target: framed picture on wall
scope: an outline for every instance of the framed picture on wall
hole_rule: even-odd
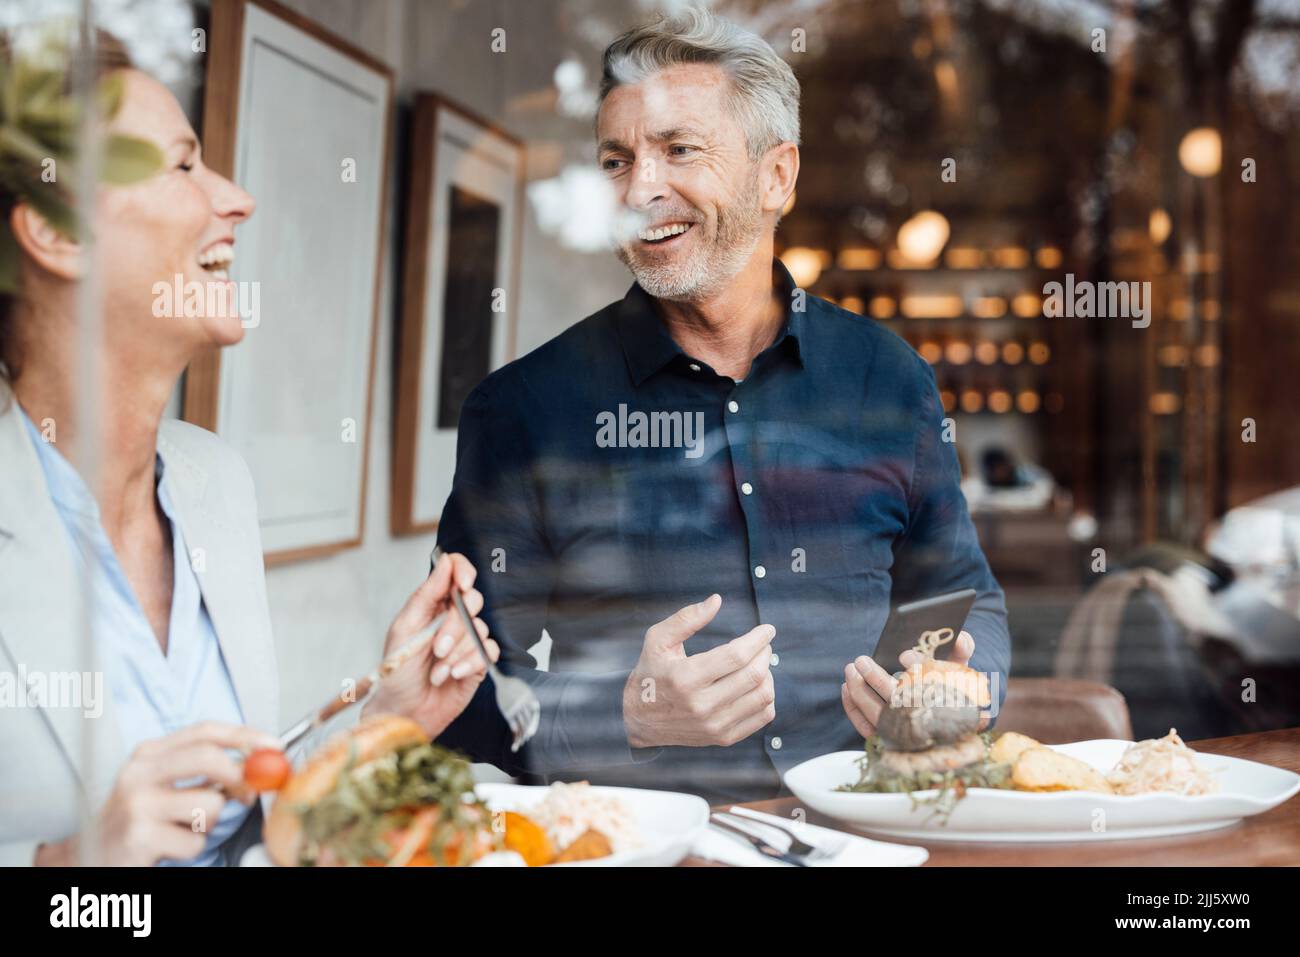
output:
[[[267,0],[212,0],[203,129],[206,163],[250,192],[258,203],[253,218],[237,227],[230,277],[238,289],[245,334],[242,343],[193,364],[186,374],[183,416],[216,432],[236,447],[250,467],[257,489],[262,540],[268,564],[316,556],[360,544],[363,535],[367,453],[384,232],[393,76],[388,67],[303,17]]]
[[[434,530],[452,485],[458,419],[463,402],[483,377],[513,357],[517,331],[517,288],[523,207],[523,145],[518,139],[443,98],[423,93],[415,101],[410,146],[411,185],[403,266],[403,296],[395,418],[391,529],[397,535]]]

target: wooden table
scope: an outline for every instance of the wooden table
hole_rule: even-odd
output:
[[[879,839],[902,844],[918,844],[930,850],[927,866],[1300,866],[1300,795],[1269,811],[1226,828],[1184,836],[1154,839],[1038,844],[931,842],[878,835]],[[1300,727],[1188,743],[1197,751],[1252,760],[1300,773]],[[789,819],[798,804],[797,798],[789,797],[744,805]],[[830,819],[808,811],[809,823],[845,829]],[[683,865],[709,865],[715,862],[688,857]]]

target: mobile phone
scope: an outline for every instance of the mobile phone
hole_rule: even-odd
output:
[[[934,647],[934,658],[944,660],[950,656],[977,594],[974,589],[966,589],[898,606],[889,616],[876,647],[871,656],[887,673],[894,674],[902,668],[899,658],[902,653],[916,646],[924,633],[951,629],[952,639]]]

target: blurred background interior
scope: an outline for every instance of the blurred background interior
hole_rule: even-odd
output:
[[[785,260],[814,291],[891,326],[932,363],[956,430],[968,500],[991,564],[1007,592],[1017,677],[1056,676],[1104,681],[1125,694],[1138,737],[1162,733],[1173,723],[1187,739],[1297,723],[1300,646],[1296,524],[1300,455],[1285,380],[1300,358],[1297,208],[1300,11],[1295,3],[1236,2],[1027,2],[826,4],[826,47],[801,69],[808,136],[796,202],[781,230]],[[1070,273],[1078,280],[1150,282],[1150,327],[1116,319],[1045,318],[1043,286]],[[955,183],[935,175],[950,158]]]
[[[803,165],[796,194],[778,233],[778,250],[801,286],[897,331],[931,363],[955,427],[969,504],[1010,609],[1015,679],[1082,679],[1110,684],[1124,694],[1139,738],[1176,728],[1187,739],[1300,724],[1300,432],[1292,378],[1300,362],[1300,1],[1279,0],[722,0],[710,6],[766,36],[803,83]],[[430,90],[461,104],[524,141],[526,183],[556,182],[593,162],[591,109],[602,47],[626,27],[674,4],[603,0],[284,0],[285,5],[353,43],[395,71],[397,106],[371,420],[362,544],[328,557],[275,565],[267,575],[288,718],[317,700],[342,676],[367,670],[388,619],[426,569],[434,534],[392,535],[388,521],[407,149],[413,95]],[[523,354],[625,292],[630,277],[608,252],[576,249],[531,200],[523,216],[515,354]],[[1044,284],[1074,280],[1150,282],[1149,327],[1120,320],[1044,317]],[[147,48],[160,4],[123,1],[108,28]],[[197,129],[202,129],[203,62],[199,56],[171,78]],[[199,24],[207,23],[209,4],[171,3]],[[503,27],[510,41],[504,53],[486,53],[489,34]]]

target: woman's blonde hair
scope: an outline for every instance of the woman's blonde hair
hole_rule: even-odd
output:
[[[20,364],[19,347],[16,326],[16,307],[21,294],[0,289],[0,383],[11,383],[18,377]],[[119,70],[132,69],[134,65],[124,44],[112,34],[102,30],[95,31],[93,74],[96,82]],[[0,229],[8,230],[10,217],[14,208],[22,202],[22,198],[10,189],[0,179]],[[0,72],[12,69],[13,50],[9,37],[0,30]],[[70,74],[65,81],[64,93],[71,92],[72,79]]]

